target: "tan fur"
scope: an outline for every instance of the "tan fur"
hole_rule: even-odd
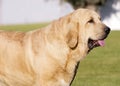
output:
[[[101,23],[100,18],[94,11],[92,11],[85,9],[78,9],[72,13],[60,19],[53,22],[49,25],[47,27],[32,31],[28,32],[12,32],[0,31],[0,86],[69,86],[74,74],[75,67],[79,61],[87,55],[88,49],[88,38],[90,37],[94,39],[97,39],[104,35],[103,28],[104,30],[105,25]],[[87,22],[91,19],[89,18],[93,18],[95,22],[94,24],[90,24]]]

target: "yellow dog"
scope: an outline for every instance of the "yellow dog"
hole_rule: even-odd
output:
[[[78,9],[72,13],[53,22],[49,25],[47,27],[36,30],[35,30],[28,32],[18,32],[0,31],[0,86],[70,86],[75,76],[76,71],[79,63],[81,59],[85,57],[92,48],[99,46],[104,46],[104,40],[107,36],[109,34],[110,30],[107,26],[100,21],[100,17],[96,12],[86,9]]]

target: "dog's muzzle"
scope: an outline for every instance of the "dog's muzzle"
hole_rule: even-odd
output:
[[[88,52],[94,48],[97,47],[106,45],[105,44],[104,39],[107,38],[107,37],[110,32],[110,28],[106,26],[104,29],[105,36],[104,34],[103,37],[101,39],[95,40],[94,40],[90,38],[88,40],[88,48],[89,48]]]

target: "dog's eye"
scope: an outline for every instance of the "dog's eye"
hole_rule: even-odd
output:
[[[87,22],[90,23],[94,23],[94,21],[95,20],[91,19]]]

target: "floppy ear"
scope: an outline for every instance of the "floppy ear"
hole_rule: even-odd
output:
[[[67,35],[67,42],[68,46],[72,49],[75,49],[77,47],[78,43],[78,33],[77,29],[79,29],[77,27],[73,27],[72,29],[71,27]]]

